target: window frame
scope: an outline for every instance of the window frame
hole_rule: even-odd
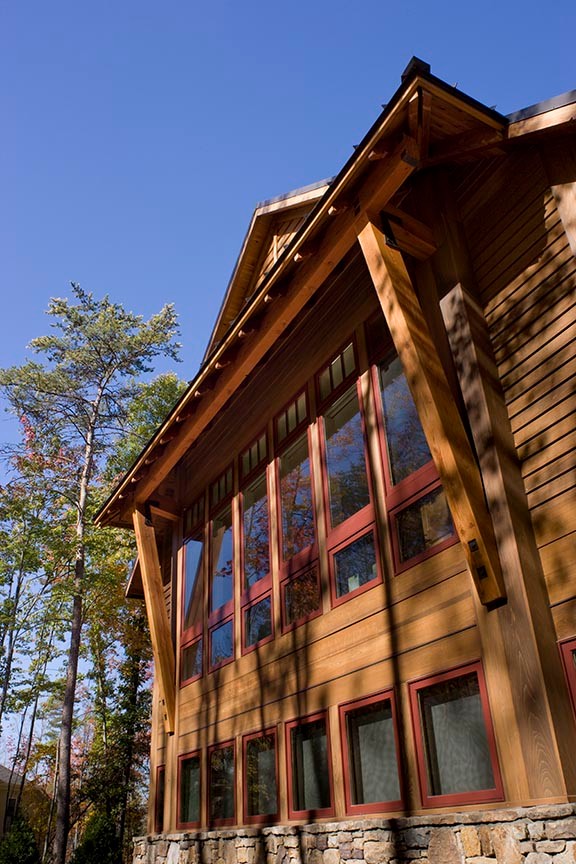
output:
[[[242,738],[242,783],[243,815],[245,824],[270,824],[279,820],[280,812],[279,765],[278,740],[278,736],[276,727],[269,727],[269,728],[245,734]],[[247,746],[249,741],[260,738],[273,735],[274,741],[275,788],[276,794],[276,802],[277,808],[275,814],[263,814],[249,815],[248,810],[248,798],[247,757]]]
[[[559,647],[562,659],[572,706],[576,719],[576,662],[572,659],[572,655],[576,653],[576,637],[570,637],[559,642]]]
[[[403,810],[405,805],[404,778],[402,767],[403,763],[400,730],[394,688],[389,688],[374,694],[342,703],[338,706],[339,712],[340,735],[346,814],[351,815],[360,815]],[[352,804],[352,789],[351,770],[352,756],[349,745],[346,718],[348,713],[386,701],[390,702],[394,735],[396,764],[400,794],[399,799],[361,804]]]
[[[232,472],[231,489],[209,509],[209,518],[207,527],[208,545],[207,596],[208,615],[207,613],[207,640],[206,665],[209,673],[214,671],[234,661],[236,657],[235,619],[235,597],[237,577],[237,564],[235,551],[236,537],[235,523],[234,460],[208,488],[211,501],[212,498],[212,488],[218,483],[220,478]],[[215,564],[213,528],[215,520],[229,508],[230,514],[230,529],[232,533],[232,596],[225,603],[213,610],[211,606],[214,571]],[[232,624],[232,655],[219,663],[213,665],[211,661],[213,632],[230,621]]]
[[[273,538],[272,523],[270,511],[271,491],[270,473],[266,461],[262,460],[242,479],[242,487],[238,494],[240,546],[240,571],[241,575],[240,598],[241,630],[241,651],[242,655],[246,654],[271,641],[275,638],[274,618],[274,605],[272,575],[272,546]],[[260,475],[264,476],[266,491],[268,514],[268,573],[249,588],[244,588],[245,578],[245,544],[244,521],[244,497],[246,488],[254,484]],[[245,634],[245,614],[251,607],[256,605],[267,597],[271,599],[271,634],[251,645],[246,645]],[[255,439],[256,443],[264,436],[260,435]]]
[[[500,770],[497,749],[487,690],[481,661],[474,662],[413,681],[408,683],[412,724],[416,750],[417,771],[423,808],[479,804],[504,800],[503,782]],[[434,685],[471,674],[475,673],[477,677],[483,717],[494,782],[494,787],[490,789],[444,794],[433,794],[428,791],[428,776],[425,737],[421,715],[418,695],[420,691]]]
[[[335,816],[335,806],[334,785],[328,709],[324,709],[309,715],[293,719],[285,723],[286,769],[287,777],[287,803],[289,819],[312,819],[330,817]],[[330,807],[298,810],[294,809],[294,792],[295,786],[292,768],[293,763],[292,742],[292,730],[321,719],[324,720],[326,739],[326,755],[328,766],[328,778],[330,797]]]
[[[180,651],[180,688],[202,678],[205,670],[205,653],[204,630],[205,603],[206,601],[205,590],[207,558],[207,548],[204,515],[204,506],[205,498],[203,494],[195,500],[190,512],[198,512],[198,517],[195,523],[191,523],[182,540],[181,546],[182,554],[181,572],[182,576],[181,581],[182,587],[181,604]],[[200,567],[201,595],[201,611],[200,620],[185,628],[186,614],[186,567],[187,545],[191,540],[202,543],[202,558]],[[202,639],[200,673],[187,679],[183,678],[184,658],[184,651]]]
[[[370,379],[375,398],[374,402],[376,410],[376,427],[379,443],[384,484],[385,506],[389,527],[391,545],[393,572],[397,575],[407,570],[458,542],[458,536],[454,526],[450,536],[404,561],[401,560],[398,532],[398,515],[411,505],[442,486],[441,480],[431,454],[430,460],[397,483],[393,483],[391,471],[390,458],[380,380],[380,367],[387,362],[393,362],[399,356],[393,345],[387,344],[371,358]]]
[[[207,748],[207,794],[206,798],[207,814],[207,824],[209,829],[213,826],[230,826],[236,824],[237,818],[237,785],[236,781],[237,765],[236,743],[234,738],[220,743],[213,744]],[[229,748],[232,747],[234,773],[233,784],[233,807],[234,813],[232,817],[217,818],[213,819],[211,815],[212,797],[211,793],[212,787],[212,782],[211,761],[212,755],[215,751]]]
[[[203,802],[202,793],[202,751],[198,749],[178,756],[177,783],[177,799],[176,826],[179,830],[194,829],[200,827],[202,820],[202,806]],[[199,817],[197,821],[187,822],[180,821],[181,812],[182,794],[182,763],[187,760],[194,757],[198,757],[199,761],[199,802],[198,811]]]
[[[281,580],[280,584],[281,608],[282,634],[289,632],[309,622],[323,614],[322,601],[322,589],[319,566],[317,560],[309,564],[304,566],[298,571]],[[318,590],[318,595],[319,603],[317,609],[289,623],[287,617],[285,596],[287,588],[301,577],[313,572],[314,573]]]

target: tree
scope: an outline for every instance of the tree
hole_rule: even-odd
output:
[[[105,297],[99,301],[72,282],[75,304],[67,299],[51,299],[48,313],[52,319],[53,334],[35,339],[30,347],[44,362],[30,362],[0,372],[0,387],[14,412],[25,418],[34,431],[34,445],[38,453],[49,462],[47,473],[54,488],[61,497],[63,518],[72,516],[69,538],[74,564],[70,580],[72,593],[66,679],[61,721],[53,864],[65,864],[69,824],[72,728],[83,617],[83,605],[86,569],[89,562],[91,494],[105,455],[127,424],[127,409],[138,390],[137,377],[152,370],[150,364],[155,357],[166,356],[176,360],[179,346],[174,340],[178,329],[173,306],[167,305],[147,322]]]

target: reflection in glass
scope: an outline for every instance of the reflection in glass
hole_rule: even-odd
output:
[[[380,380],[385,430],[392,483],[397,484],[431,460],[431,456],[409,388],[398,356],[388,364],[380,366]]]
[[[400,790],[392,709],[389,699],[347,712],[346,717],[350,767],[351,803],[357,805],[379,802],[396,801],[400,800]]]
[[[180,810],[179,819],[180,823],[196,823],[200,821],[200,755],[195,755],[181,760],[180,767]]]
[[[214,667],[232,658],[234,649],[233,640],[233,621],[230,620],[212,630],[210,642],[210,666]]]
[[[284,595],[286,624],[290,624],[302,621],[320,609],[320,593],[316,571],[312,570],[301,574],[286,583]]]
[[[181,680],[184,681],[197,677],[202,674],[202,638],[184,648],[182,652],[182,659]]]
[[[324,423],[326,442],[326,458],[328,478],[331,523],[334,527],[353,515],[369,503],[369,496],[361,415],[355,384],[325,412]]]
[[[247,806],[248,816],[269,815],[277,814],[277,798],[275,739],[273,734],[249,739],[246,744],[246,760]]]
[[[336,594],[338,598],[355,590],[365,584],[377,578],[377,570],[376,557],[373,534],[371,532],[362,536],[334,555],[334,563]]]
[[[185,544],[185,605],[184,630],[202,621],[202,578],[203,542],[199,539],[189,539]]]
[[[233,819],[235,811],[234,803],[234,749],[232,745],[213,750],[210,755],[209,776],[210,820]]]
[[[210,609],[213,611],[219,608],[232,599],[233,595],[233,540],[231,507],[227,507],[224,511],[214,518],[212,525],[212,563]]]
[[[425,746],[428,782],[430,794],[435,795],[460,793],[491,789],[495,786],[477,674],[473,672],[468,674],[420,689],[418,695]]]
[[[294,811],[326,809],[331,806],[326,728],[325,718],[306,723],[291,729],[292,772],[293,786],[293,807]]]
[[[283,559],[287,560],[310,545],[314,542],[314,524],[310,466],[307,436],[305,432],[280,456],[280,493]]]
[[[270,568],[269,561],[269,525],[268,502],[266,483],[266,475],[265,473],[243,491],[244,564],[244,588],[246,589],[250,587],[268,574]]]
[[[440,486],[397,513],[396,518],[397,533],[400,553],[400,561],[405,562],[452,536],[454,532],[453,525],[449,509],[443,489]]]
[[[264,639],[268,638],[272,633],[271,608],[271,600],[268,596],[245,610],[245,641],[246,647],[252,646]]]

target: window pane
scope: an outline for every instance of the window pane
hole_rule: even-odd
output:
[[[277,805],[275,735],[263,735],[265,736],[250,739],[246,745],[246,775],[248,816],[276,814],[278,809]]]
[[[345,595],[365,584],[377,578],[377,571],[376,556],[373,533],[364,535],[334,555],[334,573],[337,598]]]
[[[282,542],[283,558],[288,559],[314,542],[314,524],[310,466],[307,436],[305,432],[297,441],[284,452],[280,458],[280,485]]]
[[[157,771],[157,781],[155,801],[155,829],[157,833],[162,833],[163,829],[164,817],[165,789],[165,766],[160,766]]]
[[[211,644],[210,665],[213,667],[233,657],[234,650],[233,639],[233,621],[228,621],[218,627],[213,629],[211,633]]]
[[[180,823],[200,822],[200,759],[199,754],[191,757],[181,760],[180,789],[180,812],[179,819]]]
[[[246,589],[250,587],[268,574],[270,568],[269,561],[269,522],[268,501],[265,474],[260,477],[243,492],[244,562],[244,588]]]
[[[323,809],[331,806],[329,776],[326,729],[324,718],[304,724],[291,730],[293,796],[293,807],[294,811]]]
[[[439,487],[397,513],[396,521],[401,563],[418,555],[451,536],[454,531],[451,516],[443,489]]]
[[[182,652],[182,661],[181,680],[184,681],[201,675],[202,671],[202,644],[203,640],[201,638],[192,644],[184,648]]]
[[[185,543],[185,601],[184,630],[202,621],[202,576],[203,544],[202,540],[190,539]]]
[[[271,606],[271,597],[267,597],[250,607],[245,612],[245,641],[246,647],[253,645],[262,640],[272,635]]]
[[[380,378],[383,410],[390,471],[392,483],[397,484],[431,460],[431,456],[409,388],[402,370],[399,358],[395,358],[391,363],[380,367]]]
[[[211,751],[209,771],[210,777],[209,781],[210,799],[210,819],[233,819],[235,814],[234,801],[234,756],[233,745]]]
[[[212,536],[212,568],[211,591],[211,611],[216,610],[233,598],[233,571],[232,567],[233,553],[232,519],[231,508],[229,507],[213,519]]]
[[[324,421],[331,521],[333,527],[339,524],[361,509],[369,503],[369,495],[361,417],[356,388],[354,385],[325,412]]]
[[[349,767],[351,787],[351,803],[355,805],[400,800],[400,791],[392,710],[390,702],[388,700],[347,712],[346,717],[346,724],[349,752]]]
[[[308,617],[320,608],[320,592],[316,573],[314,570],[303,573],[286,583],[284,596],[285,604],[285,616],[287,624],[295,623]]]
[[[490,789],[495,785],[478,681],[476,673],[469,674],[423,688],[418,693],[425,746],[429,792],[435,795],[459,793]]]

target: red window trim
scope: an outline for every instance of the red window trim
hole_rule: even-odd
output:
[[[394,572],[397,575],[459,541],[455,528],[451,536],[405,561],[400,560],[396,521],[397,514],[442,484],[438,473],[432,458],[424,465],[397,484],[393,484],[390,472],[389,454],[384,422],[382,401],[379,378],[379,365],[395,352],[389,348],[371,365],[371,382],[375,397],[374,402],[376,409],[376,427],[379,441],[385,488],[385,504],[389,522]]]
[[[209,826],[232,825],[236,824],[237,804],[236,775],[237,765],[235,739],[209,746],[207,752],[207,775],[208,779],[207,784],[208,793],[207,800],[207,821]],[[212,787],[211,774],[211,756],[214,751],[227,748],[232,747],[233,756],[234,772],[233,792],[234,798],[234,813],[233,817],[212,819],[211,814],[211,791]]]
[[[283,557],[283,540],[280,465],[279,459],[290,444],[295,443],[291,440],[282,442],[282,447],[276,455],[275,463],[276,481],[277,531],[280,579],[284,580],[297,575],[306,567],[311,566],[318,557],[318,528],[316,516],[316,501],[314,469],[312,455],[311,424],[305,429],[299,429],[299,435],[305,433],[307,438],[308,454],[310,469],[311,494],[312,500],[312,512],[314,528],[314,542],[285,561]]]
[[[573,709],[576,717],[576,665],[571,655],[576,651],[576,637],[571,637],[559,642],[559,646],[568,686]]]
[[[182,625],[180,637],[181,648],[203,635],[204,599],[205,565],[205,557],[207,553],[206,546],[206,540],[204,530],[204,525],[199,525],[194,528],[183,540],[181,548],[183,553],[182,576],[181,618]],[[187,543],[192,540],[202,542],[203,546],[202,553],[201,577],[202,587],[202,617],[200,621],[186,628],[184,627],[186,612],[185,604],[186,600],[186,565]]]
[[[164,826],[164,814],[165,792],[165,763],[156,767],[156,781],[154,807],[154,827],[155,833],[159,834],[163,832]],[[164,781],[162,807],[160,811],[159,789],[160,791],[160,776],[163,775]]]
[[[330,734],[327,709],[313,714],[291,720],[285,724],[288,798],[288,819],[303,819],[331,817],[335,815],[334,792]],[[329,807],[305,810],[294,810],[293,805],[293,796],[294,788],[292,772],[292,751],[291,730],[315,721],[323,719],[325,723],[330,796],[331,803]]]
[[[184,665],[183,656],[184,651],[196,643],[203,640],[203,633],[195,636],[187,642],[182,641],[180,648],[180,686],[181,688],[199,679],[203,676],[204,668],[204,644],[202,648],[201,664],[200,662],[201,671],[197,674],[185,679],[182,676],[182,670]]]
[[[322,615],[322,596],[320,574],[317,559],[313,558],[309,564],[302,567],[296,572],[283,579],[280,584],[281,606],[282,634],[289,632],[306,623]],[[292,622],[287,622],[285,596],[286,587],[308,572],[314,571],[318,588],[319,607],[311,613]]]
[[[269,590],[263,594],[259,594],[252,602],[248,602],[243,605],[241,610],[242,646],[242,655],[248,654],[262,646],[274,640],[275,636],[274,627],[274,601],[272,591]],[[245,613],[251,608],[269,597],[270,599],[271,629],[271,634],[256,642],[251,645],[246,645],[245,630]]]
[[[382,584],[383,578],[378,535],[376,528],[375,522],[371,522],[357,529],[356,533],[349,535],[345,540],[329,549],[329,563],[331,606],[335,608],[364,593],[372,589],[378,585]],[[339,598],[336,593],[336,579],[334,559],[335,555],[371,532],[374,540],[375,557],[377,572],[376,577],[355,589],[346,593]]]
[[[243,810],[244,822],[247,824],[267,824],[278,821],[279,817],[279,807],[280,803],[279,790],[278,737],[276,727],[271,727],[266,729],[244,735],[242,739],[242,746],[243,774],[242,778],[243,802]],[[273,814],[258,814],[252,816],[248,815],[248,782],[246,774],[247,764],[246,750],[248,741],[265,736],[273,736],[274,741],[276,793],[277,812]]]
[[[339,705],[340,734],[342,753],[342,762],[344,783],[346,814],[351,815],[399,811],[404,808],[404,789],[399,729],[395,695],[393,687],[375,694]],[[346,722],[346,715],[350,712],[385,701],[389,701],[391,706],[395,745],[395,753],[400,792],[401,797],[396,800],[359,804],[352,804],[352,788],[350,772],[351,755],[349,749]]]
[[[408,683],[412,722],[416,749],[419,783],[423,808],[485,803],[504,799],[502,778],[500,771],[495,738],[484,675],[481,660],[461,666]],[[429,794],[424,735],[420,714],[418,699],[419,691],[429,686],[467,675],[475,671],[478,680],[480,696],[495,786],[490,789],[448,794]]]
[[[208,595],[208,627],[212,628],[234,613],[234,588],[236,581],[236,570],[233,552],[232,563],[232,585],[233,589],[231,599],[222,605],[213,610],[211,608],[211,600],[214,560],[213,537],[213,524],[219,513],[230,508],[233,551],[235,542],[234,520],[233,493],[227,501],[221,506],[221,501],[216,510],[210,514],[210,519],[208,524],[209,536],[208,561],[208,583],[207,587]]]
[[[234,615],[233,615],[224,616],[224,615],[208,628],[208,649],[207,660],[208,672],[211,673],[235,661]],[[212,650],[212,635],[214,630],[228,623],[232,623],[232,644],[233,650],[231,656],[214,665],[211,664]]]
[[[269,570],[267,574],[248,588],[244,588],[245,545],[244,528],[244,493],[245,487],[251,485],[251,482],[257,479],[258,474],[249,477],[249,482],[243,483],[243,487],[239,494],[240,526],[239,524],[241,557],[240,566],[241,578],[242,582],[241,587],[241,607],[251,604],[262,595],[270,590],[272,586],[272,535],[270,513],[270,478],[268,470],[265,466],[261,472],[265,475],[267,501],[268,505],[268,548]]]
[[[177,788],[177,798],[176,827],[179,829],[198,828],[201,824],[202,814],[202,757],[201,750],[197,750],[179,755],[178,759]],[[191,822],[180,822],[181,806],[181,770],[182,762],[196,756],[199,758],[200,772],[199,820]]]

